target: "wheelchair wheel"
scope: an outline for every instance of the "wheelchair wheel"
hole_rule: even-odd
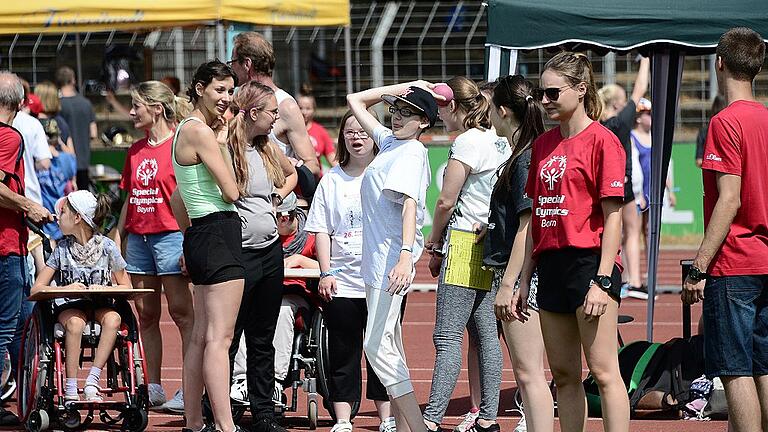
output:
[[[35,309],[25,325],[21,343],[20,364],[17,378],[18,386],[18,412],[21,422],[27,424],[31,423],[35,430],[46,430],[48,425],[48,416],[45,410],[48,406],[40,406],[41,394],[47,382],[50,365],[49,347],[44,343],[43,329],[41,323],[41,315],[39,309]]]
[[[313,335],[316,339],[313,344],[317,346],[315,355],[317,360],[317,384],[318,392],[323,398],[323,405],[329,413],[334,421],[337,420],[333,404],[329,402],[329,380],[331,368],[330,363],[330,351],[328,345],[328,331],[323,319],[321,311],[317,311],[313,319]],[[351,415],[350,419],[354,419],[360,408],[360,402],[358,401],[351,405]]]
[[[316,400],[310,400],[308,404],[308,413],[309,429],[314,431],[317,427],[318,423],[318,406]]]

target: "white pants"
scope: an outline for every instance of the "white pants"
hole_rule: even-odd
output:
[[[295,317],[299,308],[310,308],[307,302],[302,296],[292,295],[283,295],[281,306],[273,340],[273,345],[275,349],[275,359],[274,364],[275,380],[280,381],[285,379],[287,375],[291,359],[293,345],[295,322]]]
[[[368,311],[368,316],[364,340],[364,350],[369,361],[376,374],[386,388],[390,398],[397,398],[414,391],[406,362],[402,338],[402,328],[400,322],[400,313],[403,299],[402,295],[391,295],[385,290],[377,289],[366,285],[366,300]]]
[[[295,316],[300,307],[309,308],[309,305],[303,297],[296,295],[285,295],[282,299],[279,315],[276,325],[273,341],[273,345],[275,349],[274,371],[276,380],[283,381],[286,377],[290,363],[293,345]],[[244,334],[240,338],[238,351],[235,357],[233,370],[232,374],[234,379],[245,378],[247,368],[246,363],[246,348]]]

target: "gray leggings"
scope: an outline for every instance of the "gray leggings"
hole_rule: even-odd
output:
[[[498,286],[493,286],[489,292],[444,284],[441,274],[437,293],[436,320],[433,339],[436,350],[436,358],[429,401],[424,413],[424,419],[440,424],[454,390],[462,365],[462,342],[465,327],[469,332],[471,338],[477,342],[481,390],[481,400],[479,418],[486,420],[495,420],[498,412],[502,367],[502,357],[493,305]]]

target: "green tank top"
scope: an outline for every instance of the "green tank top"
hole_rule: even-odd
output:
[[[228,203],[222,198],[221,190],[208,169],[203,162],[197,164],[185,166],[178,163],[175,154],[175,149],[180,130],[187,121],[191,120],[204,121],[194,117],[188,117],[180,122],[175,133],[172,145],[172,155],[173,167],[179,191],[184,202],[190,219],[199,218],[215,212],[224,211],[236,211],[234,204]]]

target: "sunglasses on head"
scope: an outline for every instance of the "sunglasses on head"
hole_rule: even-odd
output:
[[[561,92],[563,89],[571,87],[570,85],[566,85],[561,87],[537,88],[533,89],[531,93],[532,97],[538,101],[543,101],[543,97],[546,95],[547,99],[551,101],[557,101]]]

